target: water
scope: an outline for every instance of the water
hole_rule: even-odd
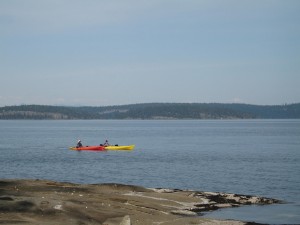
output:
[[[0,178],[45,179],[78,183],[120,183],[154,187],[187,189],[256,195],[275,198],[283,200],[288,203],[268,206],[250,206],[221,210],[205,215],[208,217],[239,220],[273,224],[300,224],[300,120],[174,120],[170,121],[118,120],[46,121],[27,121],[18,120],[6,121],[0,120]],[[108,139],[111,144],[127,145],[136,144],[135,150],[131,152],[119,152],[115,151],[103,152],[83,152],[70,151],[67,147],[76,145],[77,139],[81,139],[84,145],[97,145]]]

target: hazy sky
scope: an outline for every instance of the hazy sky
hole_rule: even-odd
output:
[[[300,1],[296,0],[162,0],[40,0],[0,0],[0,106],[26,104],[79,105],[97,106],[155,102],[209,102],[230,103],[234,102],[254,104],[279,104],[300,102]]]

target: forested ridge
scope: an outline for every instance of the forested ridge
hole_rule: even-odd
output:
[[[300,103],[295,104],[275,105],[268,105],[264,106],[260,105],[240,104],[203,103],[145,103],[143,104],[138,104],[111,106],[94,107],[90,106],[75,107],[67,106],[33,105],[25,105],[0,107],[0,119],[294,119],[300,119]]]

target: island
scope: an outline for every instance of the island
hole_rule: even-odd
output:
[[[96,107],[88,106],[75,107],[67,106],[35,105],[30,105],[10,106],[0,107],[0,120],[12,120],[16,119],[29,120],[60,120],[105,119],[131,119],[156,120],[193,119],[197,120],[204,119],[300,119],[300,103],[279,105],[257,105],[241,104],[203,103],[142,103],[138,104]]]

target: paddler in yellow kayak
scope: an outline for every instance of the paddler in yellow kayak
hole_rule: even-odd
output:
[[[106,140],[103,145],[104,146],[106,147],[111,145],[109,143],[108,141],[109,140]]]

